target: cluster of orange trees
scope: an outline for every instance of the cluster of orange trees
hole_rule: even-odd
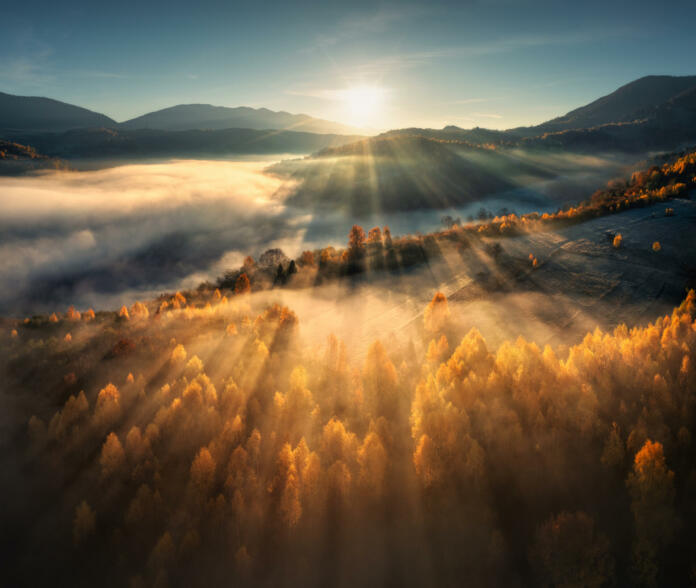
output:
[[[443,294],[435,295],[409,341],[390,337],[372,344],[359,362],[350,362],[344,345],[332,336],[321,349],[305,346],[296,314],[280,305],[260,308],[246,292],[228,299],[214,292],[206,303],[193,308],[183,295],[84,320],[74,314],[16,325],[17,335],[3,338],[1,352],[6,395],[19,398],[17,443],[5,477],[22,490],[8,494],[6,506],[17,517],[6,553],[21,552],[4,571],[9,581],[79,585],[184,586],[229,584],[272,585],[532,585],[536,586],[685,585],[696,563],[695,447],[692,436],[696,405],[696,295],[692,292],[674,312],[646,326],[591,333],[574,346],[555,350],[519,338],[492,350],[477,331],[458,332]]]
[[[474,226],[464,227],[485,235],[497,235],[515,234],[522,231],[538,230],[571,223],[581,222],[597,217],[633,208],[637,208],[683,196],[696,187],[696,152],[690,152],[660,166],[653,166],[646,170],[634,172],[629,180],[616,180],[609,182],[606,187],[595,192],[588,200],[554,213],[531,213],[519,216],[514,214],[496,217],[489,222]]]

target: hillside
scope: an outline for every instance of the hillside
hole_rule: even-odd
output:
[[[42,169],[67,169],[67,165],[61,160],[38,153],[33,147],[11,142],[0,140],[0,176],[7,175],[18,175]]]
[[[508,175],[499,174],[486,163],[465,157],[452,146],[439,141],[417,136],[402,136],[373,138],[322,151],[312,157],[301,160],[284,161],[269,168],[269,172],[298,181],[300,185],[288,202],[298,206],[336,209],[358,215],[386,211],[444,208],[473,201],[494,193],[510,189],[512,184]]]
[[[466,129],[453,125],[449,125],[440,129],[420,128],[414,127],[389,130],[377,136],[380,137],[392,137],[406,135],[417,135],[441,141],[453,141],[465,143],[475,146],[493,145],[500,146],[513,146],[517,140],[523,137],[524,133],[515,129],[511,130],[495,130],[478,127],[470,129]]]
[[[0,132],[13,130],[30,131],[45,131],[58,132],[78,128],[111,127],[115,126],[116,122],[107,116],[70,104],[47,98],[40,97],[18,96],[0,92]]]
[[[608,179],[625,163],[619,158],[590,163],[581,158],[549,157],[547,153],[524,152],[518,149],[492,149],[453,139],[446,140],[417,134],[390,133],[333,148],[329,148],[301,160],[284,161],[268,168],[269,172],[298,182],[298,187],[288,202],[302,207],[341,210],[357,215],[376,214],[384,212],[445,209],[464,206],[491,198],[507,201],[496,205],[515,208],[529,202],[528,198],[535,200],[537,206],[550,196],[557,202],[572,200],[577,193]],[[537,191],[531,188],[543,183]]]
[[[274,129],[329,134],[363,134],[359,129],[345,125],[311,117],[304,114],[293,114],[281,111],[277,112],[264,108],[237,107],[233,108],[200,104],[176,105],[175,106],[152,112],[119,124],[121,129],[150,129],[174,131],[195,129],[202,130],[219,130],[233,128],[240,128],[260,130]]]

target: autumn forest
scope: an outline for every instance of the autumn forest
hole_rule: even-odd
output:
[[[692,187],[695,156],[690,152],[597,192],[586,202],[554,214],[509,216],[468,224],[453,223],[432,235],[393,237],[388,229],[352,227],[346,248],[306,251],[293,261],[276,248],[209,283],[111,311],[75,310],[4,321],[1,358],[7,393],[17,398],[24,423],[15,430],[16,464],[8,472],[8,500],[14,505],[7,524],[20,549],[6,570],[16,582],[145,586],[238,584],[243,585],[456,585],[465,577],[474,585],[566,586],[675,585],[696,576],[696,551],[681,547],[695,544],[694,420],[696,416],[696,295],[691,289],[674,310],[645,324],[589,332],[575,343],[553,347],[520,337],[494,345],[455,315],[445,293],[435,292],[405,336],[376,338],[360,352],[332,334],[318,343],[303,337],[303,325],[293,309],[258,297],[264,291],[304,290],[337,281],[354,287],[384,273],[394,275],[449,254],[488,250],[504,271],[541,271],[534,255],[511,262],[506,239],[629,209],[668,202]],[[615,235],[606,248],[622,249],[622,239]],[[41,522],[32,528],[22,524],[27,518]]]
[[[0,588],[696,588],[696,86],[693,0],[552,1],[544,0],[371,0],[99,2],[38,0],[5,4],[0,11],[0,495]]]

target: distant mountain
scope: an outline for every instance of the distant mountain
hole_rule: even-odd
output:
[[[54,157],[84,159],[122,159],[172,157],[220,157],[232,154],[308,153],[362,139],[362,136],[325,134],[287,131],[264,131],[249,129],[231,129],[208,131],[199,130],[179,131],[145,130],[98,129],[79,129],[58,133],[11,133],[11,141],[32,145],[40,152]]]
[[[448,126],[441,129],[402,129],[390,131],[379,136],[417,135],[444,141],[458,141],[472,146],[493,145],[499,148],[536,148],[585,152],[642,152],[656,150],[674,151],[696,143],[696,76],[648,76],[625,85],[610,94],[559,117],[535,126],[514,128],[503,131],[478,128],[464,129],[454,126]]]
[[[126,130],[141,130],[145,129],[167,131],[240,129],[297,131],[310,133],[364,135],[364,131],[353,127],[304,115],[259,108],[240,107],[232,108],[200,104],[179,105],[146,114],[119,124],[107,116],[84,108],[47,98],[12,95],[0,92],[0,130],[5,136],[7,131],[58,132],[76,129],[115,128]]]
[[[38,97],[18,96],[0,92],[0,130],[41,131],[49,131],[54,132],[80,128],[109,127],[116,126],[116,122],[107,116],[76,106],[48,98]]]
[[[359,129],[337,123],[311,117],[304,114],[292,114],[281,111],[277,112],[264,108],[257,109],[246,107],[231,108],[204,104],[189,104],[170,107],[123,122],[118,127],[125,129],[150,129],[174,131],[187,130],[220,130],[232,128],[241,128],[261,130],[271,129],[331,134],[366,134]]]
[[[669,104],[678,105],[682,99],[684,94],[688,95],[696,89],[696,76],[646,76],[621,87],[615,91],[569,113],[528,129],[538,134],[576,129],[585,129],[613,123],[625,123],[654,118],[660,110],[665,109]],[[693,106],[693,100],[689,103]]]
[[[0,135],[3,139],[35,146],[40,152],[59,157],[198,157],[207,155],[281,153],[305,153],[346,144],[362,138],[359,130],[344,125],[299,114],[244,107],[232,108],[200,104],[180,105],[150,113],[119,124],[108,117],[82,108],[45,98],[15,96],[0,93]],[[523,148],[575,152],[627,152],[674,151],[696,143],[696,76],[648,76],[630,83],[609,94],[559,117],[535,126],[500,131],[481,128],[465,129],[449,125],[441,129],[397,129],[381,134],[377,138],[421,136],[432,140],[456,143],[459,151],[466,148],[494,147],[498,149]],[[363,145],[373,149],[379,144],[369,141]]]
[[[621,88],[614,93],[575,111],[563,117],[532,128],[530,134],[518,143],[523,147],[540,147],[578,151],[615,151],[636,152],[660,150],[665,151],[674,151],[696,143],[696,76],[679,78],[661,77],[644,78]],[[591,126],[574,126],[582,121],[588,125],[592,121],[604,120],[611,116],[616,119]],[[622,101],[627,111],[622,116],[618,105]],[[640,96],[635,89],[644,90],[644,97]],[[567,124],[572,126],[561,130],[554,130]],[[656,101],[649,101],[646,97],[651,97]]]

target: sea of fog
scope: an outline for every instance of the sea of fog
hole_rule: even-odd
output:
[[[557,194],[585,196],[599,184],[591,173],[546,182],[500,194],[456,209],[382,214],[356,218],[296,209],[283,204],[295,185],[263,172],[270,161],[179,161],[133,164],[88,171],[53,171],[25,177],[0,178],[0,314],[18,316],[63,309],[72,304],[79,308],[112,308],[167,291],[194,287],[204,280],[213,280],[227,269],[238,267],[247,254],[256,256],[271,247],[280,247],[291,257],[306,249],[344,244],[351,224],[358,223],[366,227],[389,225],[394,235],[440,229],[444,215],[464,219],[477,216],[482,206],[494,214],[505,210],[518,213],[556,209],[563,199]]]

